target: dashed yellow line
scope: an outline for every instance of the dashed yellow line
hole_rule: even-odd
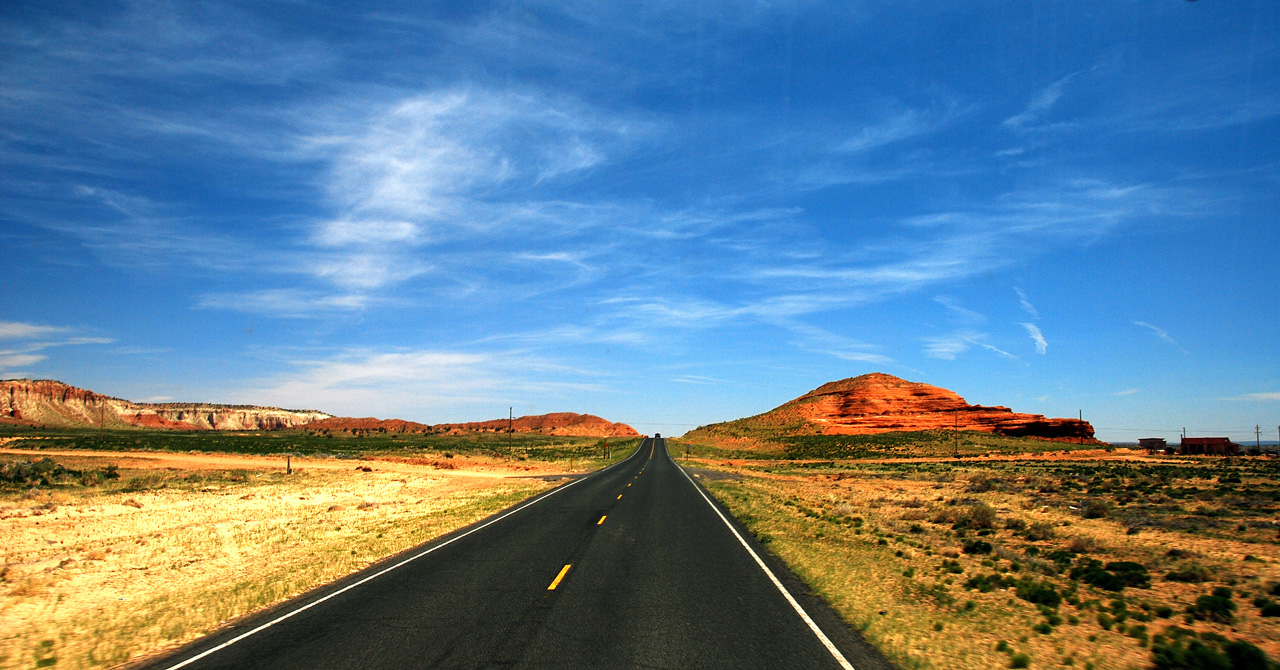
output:
[[[622,498],[622,494],[619,494],[617,497],[618,501],[619,500]]]
[[[628,483],[627,485],[629,488],[632,484],[633,483]]]
[[[555,590],[567,573],[572,565],[566,564],[547,588],[547,590]]]
[[[605,515],[601,517],[597,523],[597,525],[602,525],[607,517],[607,515]]]

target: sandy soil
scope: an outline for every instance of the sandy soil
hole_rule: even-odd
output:
[[[339,577],[388,555],[470,522],[551,485],[541,477],[557,474],[555,465],[505,462],[481,458],[370,460],[293,458],[294,476],[284,476],[284,459],[276,457],[156,452],[107,452],[0,449],[0,460],[28,460],[47,456],[72,469],[89,470],[112,464],[120,468],[120,481],[105,488],[77,487],[0,493],[0,668],[28,667],[57,656],[57,667],[108,667],[187,640],[228,620]],[[143,482],[130,491],[119,488],[131,480]]]

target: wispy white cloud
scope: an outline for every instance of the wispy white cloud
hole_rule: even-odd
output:
[[[1030,302],[1022,289],[1018,287],[1014,287],[1014,290],[1018,296],[1021,307],[1025,311],[1033,318],[1039,318],[1039,314],[1037,308]]]
[[[1075,74],[1062,78],[1048,85],[1032,97],[1023,111],[1006,119],[1003,123],[1006,127],[1017,130],[1021,129],[1038,120],[1051,110],[1062,96],[1066,85]]]
[[[8,378],[22,376],[27,376],[27,372],[19,372],[17,368],[41,363],[49,358],[45,351],[52,348],[114,343],[113,339],[104,337],[71,335],[76,329],[70,327],[35,324],[24,322],[0,321],[0,339],[13,341],[9,348],[0,349],[0,377]]]
[[[1036,353],[1042,355],[1046,354],[1048,343],[1038,326],[1032,323],[1025,322],[1020,324],[1025,329],[1035,346]]]
[[[923,338],[925,356],[942,360],[956,360],[958,356],[966,352],[973,346],[996,354],[1010,360],[1021,361],[1019,357],[984,341],[988,334],[967,330],[959,330],[947,334]]]
[[[6,370],[43,361],[48,357],[38,354],[22,353],[10,350],[0,350],[0,370]]]
[[[349,312],[363,309],[370,303],[370,299],[364,295],[349,293],[324,293],[299,289],[267,289],[242,293],[207,293],[199,299],[197,306],[201,308],[246,312],[266,316],[292,318],[324,316],[342,312]]]
[[[397,351],[349,350],[330,357],[294,361],[292,370],[235,393],[251,402],[280,406],[313,408],[335,414],[390,416],[433,422],[494,417],[510,403],[541,406],[574,392],[603,390],[589,373],[517,351],[479,353],[444,350],[403,350]]]
[[[1235,399],[1243,400],[1262,401],[1280,401],[1280,391],[1274,392],[1264,392],[1244,394],[1235,397]]]
[[[19,322],[0,321],[0,339],[29,339],[49,336],[67,332],[72,329],[67,328]]]
[[[1131,322],[1137,326],[1150,330],[1157,338],[1175,347],[1183,353],[1188,355],[1189,351],[1186,349],[1172,337],[1164,329],[1146,322],[1136,320]]]
[[[710,377],[695,375],[681,375],[670,380],[676,383],[703,385],[716,385],[730,383],[728,380]]]
[[[936,109],[900,108],[881,121],[863,126],[848,137],[838,142],[833,148],[835,152],[843,154],[857,154],[900,142],[915,137],[938,131],[954,121],[956,117],[966,111],[953,104]]]
[[[999,355],[1007,359],[1021,361],[1019,357],[990,344],[978,341],[972,341],[971,343],[981,347],[986,350]]]
[[[955,299],[944,295],[934,297],[934,301],[944,306],[952,316],[961,321],[971,323],[979,323],[986,320],[986,316],[982,314],[964,307],[959,304]]]
[[[971,339],[962,335],[935,336],[923,338],[925,354],[930,357],[943,360],[955,360],[959,354],[966,352],[970,347],[972,343]]]
[[[1137,394],[1141,392],[1140,388],[1135,387],[1126,389],[1112,393],[1112,395],[1117,396],[1128,396]]]

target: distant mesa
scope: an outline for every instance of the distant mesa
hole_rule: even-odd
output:
[[[338,417],[315,410],[295,410],[270,407],[200,403],[141,403],[99,394],[57,381],[20,379],[0,381],[0,424],[63,427],[141,428],[188,431],[207,430],[269,430],[296,429],[358,433],[448,433],[505,432],[508,428],[508,420],[430,425],[396,419]],[[511,426],[514,431],[562,436],[604,437],[626,437],[639,435],[630,425],[610,422],[595,415],[563,412],[516,418]]]
[[[149,428],[175,430],[275,430],[294,427],[331,416],[315,410],[294,410],[269,407],[199,403],[139,403],[100,394],[56,381],[19,379],[0,381],[0,423],[64,427]]]
[[[1047,418],[1042,415],[1015,413],[1007,407],[970,405],[959,395],[949,390],[880,373],[871,373],[825,384],[769,412],[739,420],[699,428],[694,433],[734,437],[801,435],[859,435],[901,431],[952,429],[987,432],[1009,436],[1057,440],[1093,440],[1094,429],[1088,422],[1066,418]]]
[[[628,424],[610,422],[600,417],[588,414],[579,414],[568,412],[558,412],[540,415],[522,416],[510,421],[513,432],[525,432],[561,436],[610,437],[632,437],[640,434]],[[498,419],[489,421],[454,424],[439,424],[434,427],[440,430],[462,432],[502,432],[508,429],[509,419]]]
[[[610,422],[598,416],[565,412],[540,415],[524,416],[511,420],[503,419],[465,423],[447,423],[430,425],[393,419],[331,417],[300,426],[302,430],[359,433],[417,433],[458,435],[476,433],[503,433],[509,430],[516,433],[533,433],[546,435],[608,438],[637,436],[638,432],[628,425]]]

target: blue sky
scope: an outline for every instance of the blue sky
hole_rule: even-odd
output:
[[[782,3],[725,1],[701,3],[441,3],[441,8],[406,13],[398,3],[4,3],[0,21],[0,376],[52,378],[127,398],[248,402],[441,423],[570,409],[667,433],[760,412],[830,380],[877,371],[951,388],[973,402],[1093,421],[1105,439],[1177,434],[1275,437],[1280,418],[1280,141],[1280,8],[1274,2]]]

